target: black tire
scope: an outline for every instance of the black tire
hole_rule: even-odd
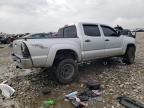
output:
[[[79,78],[78,65],[75,61],[76,60],[70,59],[64,59],[60,61],[59,62],[58,64],[57,62],[55,74],[58,81],[63,84],[68,84],[72,82],[77,80]]]
[[[131,46],[132,47],[128,47],[124,58],[124,62],[127,64],[133,64],[135,59],[135,48]]]

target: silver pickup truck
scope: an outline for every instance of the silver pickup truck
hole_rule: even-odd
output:
[[[111,27],[103,24],[91,23],[77,23],[77,24],[66,26],[59,29],[58,34],[57,36],[53,37],[37,39],[38,38],[27,38],[16,40],[13,43],[13,54],[12,52],[13,59],[19,67],[24,68],[42,68],[55,67],[55,74],[58,81],[65,84],[73,81],[78,78],[78,63],[80,63],[84,61],[88,61],[98,59],[118,56],[122,57],[125,63],[130,64],[134,63],[136,47],[135,42],[135,38],[131,37],[127,35],[122,35],[114,29]],[[43,34],[35,34],[31,35],[37,37],[37,35],[45,35]]]

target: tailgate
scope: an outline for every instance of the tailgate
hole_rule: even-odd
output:
[[[22,40],[21,39],[19,40],[15,40],[13,43],[13,52],[16,56],[21,57],[22,57],[21,46]]]

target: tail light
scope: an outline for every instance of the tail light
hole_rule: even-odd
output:
[[[24,43],[21,44],[21,48],[22,56],[25,58],[30,58],[30,55],[27,45]]]

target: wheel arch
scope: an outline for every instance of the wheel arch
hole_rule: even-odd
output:
[[[71,45],[60,45],[58,46],[54,46],[51,48],[50,48],[47,59],[46,66],[48,66],[49,67],[53,65],[55,58],[56,60],[57,55],[64,54],[65,55],[66,54],[70,54],[74,57],[72,58],[78,61],[82,60],[81,59],[81,56],[80,49],[77,48]]]
[[[58,57],[62,55],[63,56],[71,55],[71,56],[74,60],[78,60],[78,56],[76,52],[72,49],[61,49],[56,52],[55,60],[57,56]]]
[[[132,43],[128,44],[127,43],[126,49],[124,54],[127,52],[128,48],[133,47],[134,47],[134,48],[136,52],[136,45]]]

